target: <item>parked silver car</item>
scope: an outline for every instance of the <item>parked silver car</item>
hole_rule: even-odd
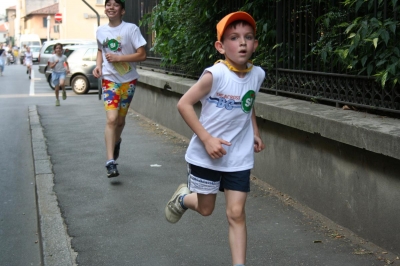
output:
[[[98,89],[98,79],[93,76],[92,72],[96,65],[96,60],[98,48],[97,45],[86,45],[66,46],[64,49],[64,53],[67,57],[67,61],[69,66],[70,72],[66,77],[65,82],[65,87],[72,87],[72,90],[77,94],[85,94],[91,89]],[[51,88],[54,89],[54,86],[51,81],[51,75],[52,71],[49,67],[45,74],[48,82]]]
[[[43,74],[45,74],[46,71],[48,67],[48,60],[54,53],[54,44],[59,43],[63,44],[63,47],[67,46],[76,45],[88,45],[90,44],[95,45],[97,44],[96,40],[84,39],[62,39],[58,40],[53,40],[44,42],[40,51],[39,57],[38,62],[39,60],[39,72]]]

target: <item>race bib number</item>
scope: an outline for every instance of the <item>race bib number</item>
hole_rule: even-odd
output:
[[[128,62],[114,62],[116,63],[112,63],[117,72],[122,76],[131,71],[132,69],[132,68]]]

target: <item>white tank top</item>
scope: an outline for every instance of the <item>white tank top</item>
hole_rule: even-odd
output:
[[[212,136],[220,138],[230,142],[231,146],[222,145],[228,153],[221,158],[217,159],[212,159],[207,153],[201,140],[194,133],[186,152],[185,158],[188,163],[213,170],[231,172],[252,169],[254,164],[254,134],[251,117],[255,96],[259,89],[265,77],[265,73],[263,69],[256,66],[243,78],[239,78],[235,73],[231,71],[223,63],[219,63],[206,69],[203,73],[210,72],[213,77],[211,92],[201,99],[202,107],[199,121],[203,126]]]

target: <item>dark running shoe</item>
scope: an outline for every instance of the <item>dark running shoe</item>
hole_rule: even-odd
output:
[[[120,139],[115,145],[113,157],[114,157],[114,160],[117,160],[119,156],[120,150],[120,145],[122,141],[121,137]]]
[[[114,161],[113,163],[110,163],[106,165],[107,171],[107,177],[109,178],[116,177],[120,174],[119,173],[117,169],[117,165]]]

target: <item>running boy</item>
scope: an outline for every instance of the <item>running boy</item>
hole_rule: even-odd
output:
[[[188,186],[182,183],[175,192],[165,208],[166,219],[172,223],[176,223],[188,208],[198,212],[204,216],[211,215],[214,209],[218,190],[224,191],[226,202],[226,213],[229,226],[229,240],[233,265],[244,265],[246,257],[247,234],[246,229],[245,206],[247,194],[250,190],[250,171],[253,167],[254,161],[254,152],[259,152],[264,149],[264,145],[260,137],[253,106],[255,97],[265,77],[265,72],[259,67],[253,66],[249,59],[258,46],[258,42],[255,38],[256,24],[254,20],[247,12],[234,12],[224,17],[217,25],[217,40],[214,45],[218,52],[224,55],[225,59],[206,69],[196,84],[191,87],[183,96],[178,103],[177,107],[184,120],[194,132],[185,156],[188,166]],[[203,104],[199,120],[193,107],[199,100]]]
[[[67,61],[67,57],[63,54],[63,45],[60,43],[56,43],[53,48],[55,53],[49,58],[49,67],[53,69],[52,72],[52,82],[55,87],[56,106],[60,106],[59,95],[60,86],[62,90],[62,97],[65,101],[67,97],[65,89],[65,80],[66,76],[69,72],[69,66]]]
[[[104,103],[106,114],[105,138],[107,162],[106,161],[107,175],[109,178],[118,176],[119,174],[116,161],[119,156],[120,146],[122,140],[121,135],[125,125],[125,119],[136,88],[136,83],[139,76],[136,70],[135,62],[143,61],[147,58],[145,49],[146,41],[142,36],[139,28],[135,24],[124,22],[121,17],[125,14],[125,0],[105,0],[105,13],[109,19],[109,23],[98,28],[96,34],[98,49],[96,67],[93,71],[93,75],[97,78],[102,77],[102,83]]]

